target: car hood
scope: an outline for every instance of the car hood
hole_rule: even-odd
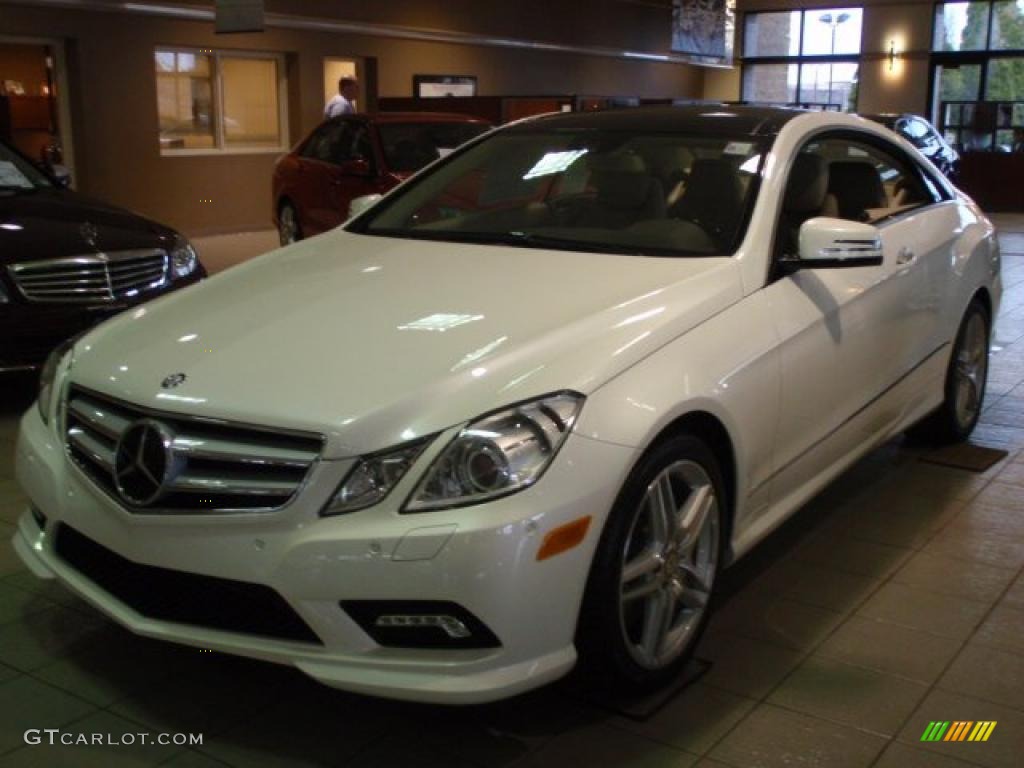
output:
[[[740,278],[734,261],[727,258],[660,258],[472,245],[366,236],[338,230],[258,258],[193,287],[155,301],[101,325],[77,345],[72,379],[78,384],[152,409],[325,434],[327,458],[336,458],[374,451],[446,428],[501,406],[566,388],[587,394],[650,352],[741,298]],[[186,373],[183,385],[162,389],[164,377]]]
[[[65,190],[40,190],[12,195],[0,193],[0,226],[0,248],[0,264],[63,257],[94,252],[156,247],[168,248],[174,236],[174,231],[135,214]],[[95,227],[95,237],[91,244],[83,232],[83,225],[88,223]]]

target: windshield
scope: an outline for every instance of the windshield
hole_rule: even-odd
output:
[[[387,166],[392,171],[401,173],[417,171],[431,162],[449,154],[460,145],[491,129],[488,124],[476,123],[440,122],[438,123],[380,123],[379,129]]]
[[[431,172],[403,187],[349,227],[365,234],[533,247],[657,255],[713,255],[733,252],[742,237],[760,176],[761,161],[766,149],[760,139],[616,130],[546,130],[522,128],[500,132],[464,150]]]
[[[31,165],[25,158],[4,144],[0,143],[0,191],[24,191],[50,187],[51,185],[44,174]]]

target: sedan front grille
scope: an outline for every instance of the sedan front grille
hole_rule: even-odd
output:
[[[17,263],[8,267],[9,274],[24,297],[32,302],[48,302],[107,303],[131,298],[142,292],[163,286],[168,281],[168,255],[163,249],[137,249],[101,254],[90,254],[58,259]]]
[[[145,410],[81,388],[71,388],[66,405],[66,447],[71,458],[95,484],[132,512],[192,514],[267,511],[280,509],[295,496],[320,455],[323,440],[319,436],[283,434],[265,429]],[[142,501],[115,478],[132,470],[125,465],[134,461],[138,442],[133,443],[131,457],[123,450],[117,463],[123,434],[140,429],[152,429],[163,438],[157,442],[155,462],[167,470],[148,472],[153,492]],[[153,444],[147,457],[152,457]]]

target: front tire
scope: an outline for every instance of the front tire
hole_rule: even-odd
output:
[[[595,554],[581,610],[577,639],[581,669],[610,682],[614,689],[641,693],[663,686],[675,678],[692,653],[706,625],[709,614],[709,603],[725,548],[725,499],[719,464],[710,449],[696,436],[681,434],[657,444],[634,468],[615,504]]]
[[[944,385],[944,399],[940,407],[912,430],[912,435],[943,443],[964,442],[973,431],[981,415],[986,387],[989,357],[990,321],[988,312],[983,303],[976,298],[970,304],[961,322],[953,347]]]
[[[294,206],[290,202],[286,202],[281,205],[278,218],[279,222],[279,237],[281,246],[286,246],[300,241],[303,237],[298,215]]]

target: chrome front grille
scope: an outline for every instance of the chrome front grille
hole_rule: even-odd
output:
[[[99,254],[90,254],[50,260],[16,263],[8,267],[9,273],[25,299],[36,302],[63,302],[102,303],[131,298],[141,292],[162,286],[168,281],[168,255],[163,249],[138,249]]]
[[[270,511],[283,507],[296,495],[320,455],[323,440],[318,436],[283,434],[269,430],[145,410],[80,388],[70,389],[65,411],[66,446],[71,459],[90,479],[122,505],[137,513],[166,513],[189,514]],[[141,506],[132,502],[119,486],[114,473],[124,471],[125,456],[118,464],[118,444],[127,431],[139,424],[153,425],[169,438],[163,449],[169,470],[159,480],[160,491],[156,499]]]

